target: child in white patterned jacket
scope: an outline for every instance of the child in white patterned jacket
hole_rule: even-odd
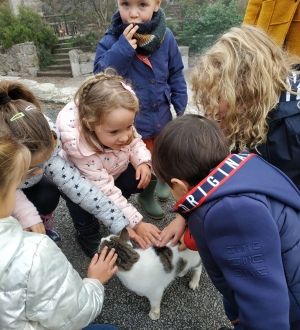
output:
[[[77,231],[77,240],[86,255],[91,257],[97,252],[101,237],[99,231],[100,227],[98,219],[113,233],[118,233],[130,223],[119,208],[114,206],[110,199],[90,181],[81,175],[75,166],[62,158],[58,154],[61,149],[61,143],[58,130],[52,122],[42,114],[39,103],[31,91],[21,84],[14,81],[1,81],[0,86],[0,125],[1,129],[8,132],[29,149],[31,153],[31,163],[25,181],[17,191],[17,202],[12,215],[21,223],[22,229],[44,234],[45,228],[41,218],[41,214],[46,215],[53,212],[58,203],[61,192],[71,200],[92,215],[89,227],[82,232],[75,227]],[[132,237],[140,244],[142,248],[146,248],[146,244],[134,231],[130,231]]]

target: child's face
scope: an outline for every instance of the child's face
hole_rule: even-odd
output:
[[[16,191],[21,181],[23,175],[23,171],[19,171],[19,173],[15,176],[13,181],[9,187],[5,197],[0,197],[1,199],[1,204],[0,217],[3,218],[7,217],[11,215],[15,207],[16,201]]]
[[[52,152],[52,150],[50,150],[42,153],[38,153],[32,156],[30,166],[26,175],[26,179],[28,179],[34,176],[43,174],[43,164],[47,162],[51,156]]]
[[[161,0],[118,0],[118,9],[120,13],[123,23],[142,23],[149,22],[152,18],[154,12],[157,12],[160,6]]]
[[[103,124],[95,126],[94,129],[96,135],[101,144],[114,150],[119,150],[123,147],[128,144],[132,137],[133,133],[133,125],[135,114],[134,112],[123,108],[116,108],[107,115]]]

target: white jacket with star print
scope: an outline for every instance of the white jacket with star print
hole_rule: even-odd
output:
[[[45,116],[48,121],[51,130],[55,132],[57,136],[57,145],[50,159],[43,166],[44,174],[56,184],[60,191],[70,198],[74,203],[79,204],[83,209],[92,214],[104,224],[109,229],[111,233],[117,234],[125,227],[129,225],[129,221],[120,209],[114,205],[110,199],[95,185],[89,180],[82,176],[76,167],[66,160],[62,158],[59,153],[62,149],[59,131],[51,120]],[[42,221],[35,207],[27,198],[21,189],[32,186],[41,180],[42,175],[37,175],[28,179],[21,185],[17,191],[17,201],[16,206],[12,214],[14,218],[18,219],[23,229],[30,227]]]

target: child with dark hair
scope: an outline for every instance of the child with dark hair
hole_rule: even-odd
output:
[[[181,237],[181,249],[187,246],[198,250],[207,272],[213,283],[224,298],[224,308],[235,329],[275,330],[299,329],[300,323],[300,260],[299,256],[300,224],[300,192],[289,178],[282,172],[255,154],[244,152],[237,154],[229,154],[229,142],[219,127],[211,120],[198,115],[186,115],[169,123],[158,136],[154,146],[152,162],[155,173],[163,181],[168,184],[173,195],[177,201],[174,210],[184,217],[189,230],[184,233],[185,222],[178,224],[179,218],[165,229],[171,233]]]

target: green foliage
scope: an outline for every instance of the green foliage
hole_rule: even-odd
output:
[[[91,30],[89,31],[83,35],[79,35],[74,38],[74,44],[78,46],[90,46],[92,50],[93,49],[96,49],[99,39],[96,32],[93,30]]]
[[[229,3],[225,0],[210,0],[204,4],[195,3],[191,6],[183,6],[182,8],[176,10],[175,13],[178,19],[178,23],[173,32],[178,39],[178,44],[189,46],[191,51],[200,51],[207,47],[211,46],[216,40],[218,36],[230,28],[242,24],[243,16],[238,9],[238,5],[236,0],[231,0]]]
[[[54,57],[53,56],[50,50],[45,47],[44,45],[40,45],[38,49],[38,53],[40,69],[45,71],[46,68],[51,65],[55,63]]]
[[[51,51],[58,41],[58,39],[52,28],[43,22],[41,17],[36,12],[31,9],[20,6],[19,11],[19,15],[17,16],[13,13],[7,3],[0,4],[0,44],[7,49],[11,47],[15,44],[26,42],[33,42],[40,49],[39,54],[40,64],[41,68],[45,60],[42,56],[46,56],[48,62],[51,54]]]

